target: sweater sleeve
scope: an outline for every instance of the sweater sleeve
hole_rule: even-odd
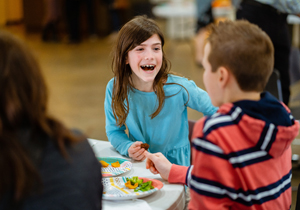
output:
[[[128,150],[129,148],[133,143],[128,137],[126,133],[125,134],[126,126],[124,125],[120,126],[122,127],[117,126],[115,116],[114,118],[113,111],[111,106],[112,100],[113,80],[114,79],[110,80],[106,88],[106,90],[104,106],[106,118],[106,126],[105,124],[106,134],[108,139],[115,149],[122,155],[128,156]]]
[[[171,170],[169,174],[168,181],[170,183],[184,184],[188,186],[191,178],[191,172],[193,168],[193,166],[188,166],[190,167],[177,165],[176,164],[172,164]]]
[[[203,113],[205,116],[214,114],[218,109],[218,108],[212,105],[211,100],[207,92],[197,86],[194,81],[188,79],[184,85],[188,92],[187,99],[185,100],[188,100],[187,106],[193,109]]]

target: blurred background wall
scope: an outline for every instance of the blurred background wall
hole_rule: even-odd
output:
[[[22,21],[23,17],[23,1],[21,0],[1,0],[0,3],[0,25],[2,26],[9,23],[13,23]]]

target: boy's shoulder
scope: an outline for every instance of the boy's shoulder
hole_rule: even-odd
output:
[[[221,106],[216,113],[210,116],[206,116],[202,118],[196,122],[194,132],[196,136],[201,138],[205,138],[209,135],[220,131],[219,128],[220,128],[227,125],[228,123],[232,123],[233,119],[231,115],[233,114],[232,111],[234,107],[234,104],[230,103],[226,103]],[[238,107],[236,112],[241,111]]]
[[[231,103],[226,103],[220,106],[217,112],[210,116],[201,119],[196,125],[197,137],[207,139],[217,145],[219,144],[223,145],[225,139],[229,142],[235,142],[231,139],[237,139],[241,142],[242,139],[247,139],[248,142],[256,142],[257,135],[263,134],[264,130],[269,128],[275,127],[280,130],[281,133],[288,135],[292,132],[293,133],[295,128],[290,111],[284,105],[279,102],[274,106],[263,102],[266,106],[262,108],[262,102],[257,101],[246,101],[248,100]],[[273,113],[277,113],[280,118],[276,117]],[[221,136],[226,137],[224,140]]]
[[[232,116],[232,109],[236,108],[233,104],[229,103],[227,104],[223,104],[215,114],[201,118],[195,125],[193,132],[193,139],[196,150],[198,150],[197,147],[204,148],[206,152],[224,157],[225,154],[236,151],[236,145],[244,144],[243,143],[244,136],[240,135],[239,131],[239,123],[236,124]],[[237,140],[238,138],[238,144],[236,140]]]

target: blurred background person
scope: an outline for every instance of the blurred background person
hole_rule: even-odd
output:
[[[125,23],[129,20],[128,13],[128,12],[130,8],[130,4],[129,0],[104,0],[108,7],[112,25],[112,31],[109,36],[110,41],[115,41],[117,37],[118,32],[124,24]]]
[[[86,9],[87,27],[88,33],[88,37],[92,40],[96,39],[97,38],[95,21],[95,9],[94,0],[65,0],[65,7],[66,17],[68,36],[68,41],[70,44],[75,43],[75,44],[81,42],[82,37],[81,24],[81,12],[82,6]]]
[[[214,19],[212,13],[212,9],[211,4],[212,0],[196,0],[197,21],[196,30],[196,35],[194,39],[195,43],[195,55],[196,63],[201,66],[202,66],[202,62],[204,51],[204,42],[207,34],[207,30],[206,26],[214,22]]]
[[[60,5],[59,4],[59,0],[44,0],[45,16],[44,20],[44,24],[42,32],[42,41],[46,42],[51,41],[57,42],[60,41],[59,31],[58,26],[61,15]]]
[[[287,20],[287,14],[300,14],[300,0],[288,0],[290,1],[282,0],[242,0],[236,14],[236,19],[245,19],[252,23],[257,25],[269,35],[273,43],[275,51],[274,60],[274,68],[280,72],[280,77],[282,89],[283,101],[287,106],[289,104],[290,96],[290,85],[289,64],[289,60],[291,49],[291,44]]]
[[[207,30],[206,26],[210,24],[215,22],[216,23],[220,21],[228,19],[232,19],[233,21],[234,17],[233,14],[234,8],[238,3],[239,0],[196,0],[196,10],[197,20],[196,31],[196,35],[194,39],[195,43],[195,59],[197,64],[201,66],[202,66],[202,62],[204,51],[204,46],[205,40],[207,36]]]
[[[101,181],[101,167],[84,135],[71,133],[61,122],[49,116],[47,109],[47,88],[39,66],[33,55],[24,44],[7,32],[0,31],[0,114],[0,209],[26,209],[30,210],[51,209],[96,209],[101,209],[101,203],[103,187]]]
[[[154,16],[152,12],[153,5],[150,0],[130,0],[130,4],[131,6],[130,8],[132,17],[143,15],[145,15],[149,18],[154,18]]]

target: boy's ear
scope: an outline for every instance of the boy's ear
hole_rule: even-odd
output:
[[[218,68],[219,80],[219,82],[221,86],[222,87],[224,88],[227,84],[229,80],[229,71],[224,67],[222,66]]]

